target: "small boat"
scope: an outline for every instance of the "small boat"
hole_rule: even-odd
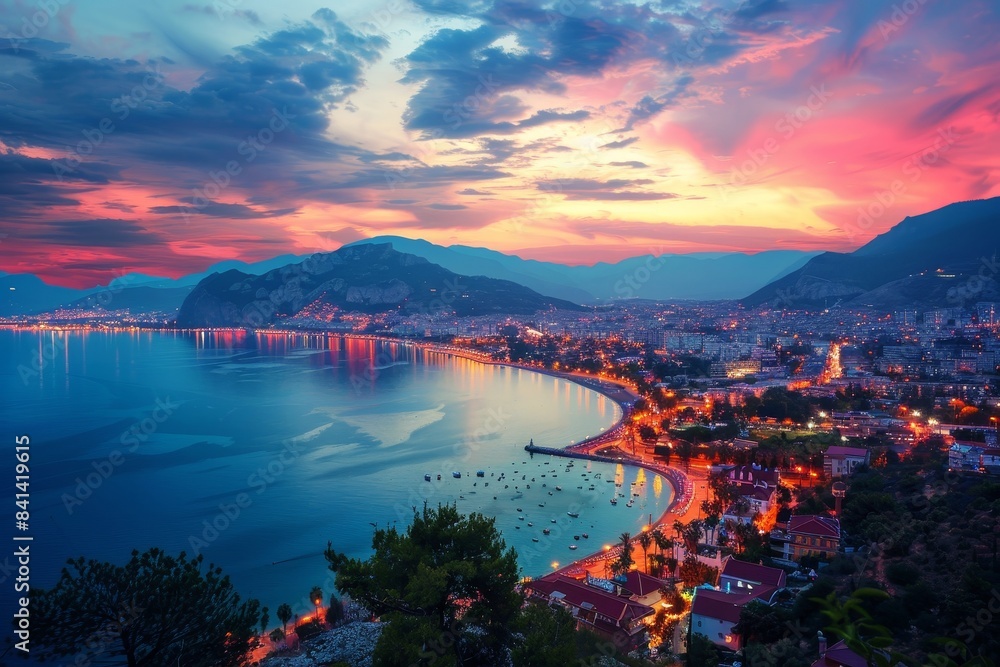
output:
[[[440,481],[441,479],[441,474],[438,474],[437,476],[437,480]]]
[[[617,498],[613,498],[609,501],[612,505],[616,505],[618,501],[617,502]]]
[[[530,527],[533,527],[533,523],[531,522],[530,521],[527,525]]]
[[[523,521],[525,520],[525,517],[522,515],[518,517],[518,520]]]
[[[574,539],[577,540],[581,539],[580,538],[580,535],[574,535]]]
[[[575,550],[578,548],[577,545],[573,544],[568,546],[570,550]]]
[[[589,534],[587,533],[582,533],[582,537],[585,539],[589,539]]]
[[[478,472],[477,470],[476,476],[481,478],[485,477],[485,472],[481,470],[479,470]]]
[[[532,538],[532,541],[537,543],[538,541],[539,543],[539,539],[537,538]]]
[[[575,512],[567,512],[567,515],[573,518],[577,518],[579,517],[579,513]]]
[[[424,476],[424,480],[428,482],[432,481],[431,480],[431,475],[429,474],[425,474]]]
[[[461,473],[457,471],[453,471],[452,475],[453,475],[454,478],[461,478]]]
[[[561,486],[557,486],[554,488],[558,491],[562,491],[562,487]]]
[[[520,512],[524,511],[520,508],[517,508],[518,513],[519,512]]]
[[[551,519],[551,523],[555,524],[556,523],[557,523],[556,519]]]
[[[551,531],[549,531],[551,530],[547,528],[542,531],[544,535],[549,535]]]

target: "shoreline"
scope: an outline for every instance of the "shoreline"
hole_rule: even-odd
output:
[[[620,440],[620,432],[632,409],[632,403],[641,397],[625,384],[588,374],[534,367],[514,362],[498,361],[484,354],[469,349],[438,343],[427,343],[413,339],[334,331],[311,331],[292,329],[251,329],[256,334],[319,336],[333,336],[408,345],[421,350],[462,358],[488,365],[501,366],[532,372],[567,381],[595,392],[613,401],[620,411],[619,417],[605,431],[583,439],[579,442],[551,449],[574,453],[574,458],[639,467],[665,479],[674,491],[674,496],[661,515],[648,524],[650,530],[661,531],[672,515],[684,520],[689,515],[696,490],[686,474],[675,468],[645,461],[643,457],[635,457],[621,450],[618,460],[611,461],[593,453],[596,449],[617,444]],[[601,551],[583,556],[556,570],[560,573],[585,566],[588,562],[602,562],[616,553],[617,546],[608,551]],[[117,328],[164,333],[172,331],[196,332],[200,331],[219,332],[236,330],[231,328],[182,329],[134,326]],[[97,330],[89,326],[57,326],[41,327],[34,325],[25,328],[48,330]],[[684,510],[676,511],[681,500],[685,502]],[[11,328],[24,328],[23,324]],[[239,331],[248,331],[241,326]]]

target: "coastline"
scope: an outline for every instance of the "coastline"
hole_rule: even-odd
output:
[[[631,410],[631,406],[624,404],[619,392],[625,392],[635,400],[639,396],[623,384],[597,377],[528,366],[509,362],[501,362],[465,349],[435,344],[427,344],[407,340],[419,348],[483,363],[526,370],[566,380],[595,391],[615,402],[621,410],[621,417],[605,432],[561,448],[550,448],[573,453],[574,457],[607,462],[590,451],[602,445],[609,445],[619,440],[615,434],[623,425]],[[662,514],[649,524],[649,530],[663,532],[671,518],[686,522],[691,520],[693,514],[699,513],[699,508],[693,505],[700,489],[691,478],[690,468],[687,473],[672,467],[647,461],[643,458],[631,456],[622,451],[622,456],[616,463],[638,467],[664,478],[674,491],[674,496]],[[563,574],[605,561],[616,556],[620,547],[618,545],[607,551],[601,550],[581,557],[553,571]],[[693,475],[700,482],[704,482],[703,475]],[[396,339],[376,338],[380,340],[400,342]],[[558,456],[559,454],[542,452],[548,455]],[[603,384],[615,386],[613,390]],[[638,547],[633,540],[633,550]]]

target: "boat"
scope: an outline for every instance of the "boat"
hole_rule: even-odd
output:
[[[617,498],[613,498],[609,501],[612,505],[616,505],[618,501],[617,502]]]
[[[577,545],[573,544],[568,546],[570,550],[575,550],[578,548]]]
[[[537,538],[532,538],[532,541],[537,543],[538,541],[539,543],[539,539]]]
[[[424,477],[425,481],[430,482],[431,480],[431,475],[429,474],[425,474]]]
[[[556,523],[557,523],[556,519],[551,519],[551,523],[555,524]]]
[[[562,487],[561,486],[557,486],[554,488],[558,491],[561,491],[562,489]]]
[[[437,480],[441,481],[441,474],[438,474],[437,476]]]
[[[523,521],[525,520],[525,517],[522,515],[518,517],[518,520]]]
[[[581,539],[580,538],[580,535],[574,535],[574,539],[577,540]]]
[[[582,537],[585,539],[589,539],[589,534],[587,533],[582,533]]]
[[[518,513],[519,512],[520,512],[524,511],[520,508],[517,508]]]
[[[542,531],[544,535],[549,535],[551,531],[549,531],[551,530],[547,528]]]
[[[577,518],[579,517],[579,513],[575,512],[567,512],[567,515],[573,518]]]
[[[461,473],[457,471],[454,471],[452,474],[454,478],[461,478]]]
[[[484,477],[485,477],[485,472],[481,470],[479,470],[478,472],[477,470],[476,476],[481,478]]]
[[[527,525],[530,527],[533,527],[533,523],[531,522],[530,521]]]

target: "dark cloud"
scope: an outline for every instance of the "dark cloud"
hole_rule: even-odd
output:
[[[608,163],[612,166],[625,167],[636,169],[641,169],[648,168],[648,165],[640,161],[616,161]]]
[[[464,205],[458,204],[453,204],[435,203],[430,205],[427,207],[435,210],[448,211],[454,211],[467,209],[468,207]]]
[[[174,214],[187,215],[200,215],[210,217],[236,219],[265,219],[279,217],[295,212],[297,209],[293,207],[273,210],[258,210],[242,204],[225,203],[212,201],[204,202],[191,202],[187,205],[173,205],[150,207],[149,212],[159,215],[170,215]]]
[[[568,193],[566,199],[573,201],[587,200],[610,201],[639,201],[673,199],[680,196],[672,193],[640,192],[625,191],[623,192],[576,192]]]
[[[593,179],[571,178],[540,181],[537,185],[538,190],[546,192],[565,195],[565,199],[572,201],[592,200],[599,201],[638,201],[672,199],[678,197],[678,194],[645,191],[625,190],[633,187],[654,184],[652,179],[612,179],[604,181]]]
[[[604,149],[612,149],[623,148],[628,146],[638,141],[638,137],[632,137],[624,140],[609,142],[598,147]]]
[[[85,220],[51,221],[37,221],[19,226],[16,234],[19,240],[34,241],[63,246],[90,247],[125,248],[139,246],[155,246],[163,243],[164,239],[160,234],[149,231],[133,221],[109,219],[89,219]]]
[[[456,194],[463,195],[473,195],[488,196],[494,193],[483,191],[478,190],[471,188],[466,188],[456,192]]]
[[[694,77],[688,73],[679,77],[669,91],[654,98],[648,95],[643,97],[630,111],[626,124],[621,131],[631,131],[635,124],[653,117],[663,110],[674,106],[678,100],[690,94],[688,88],[694,81]]]

